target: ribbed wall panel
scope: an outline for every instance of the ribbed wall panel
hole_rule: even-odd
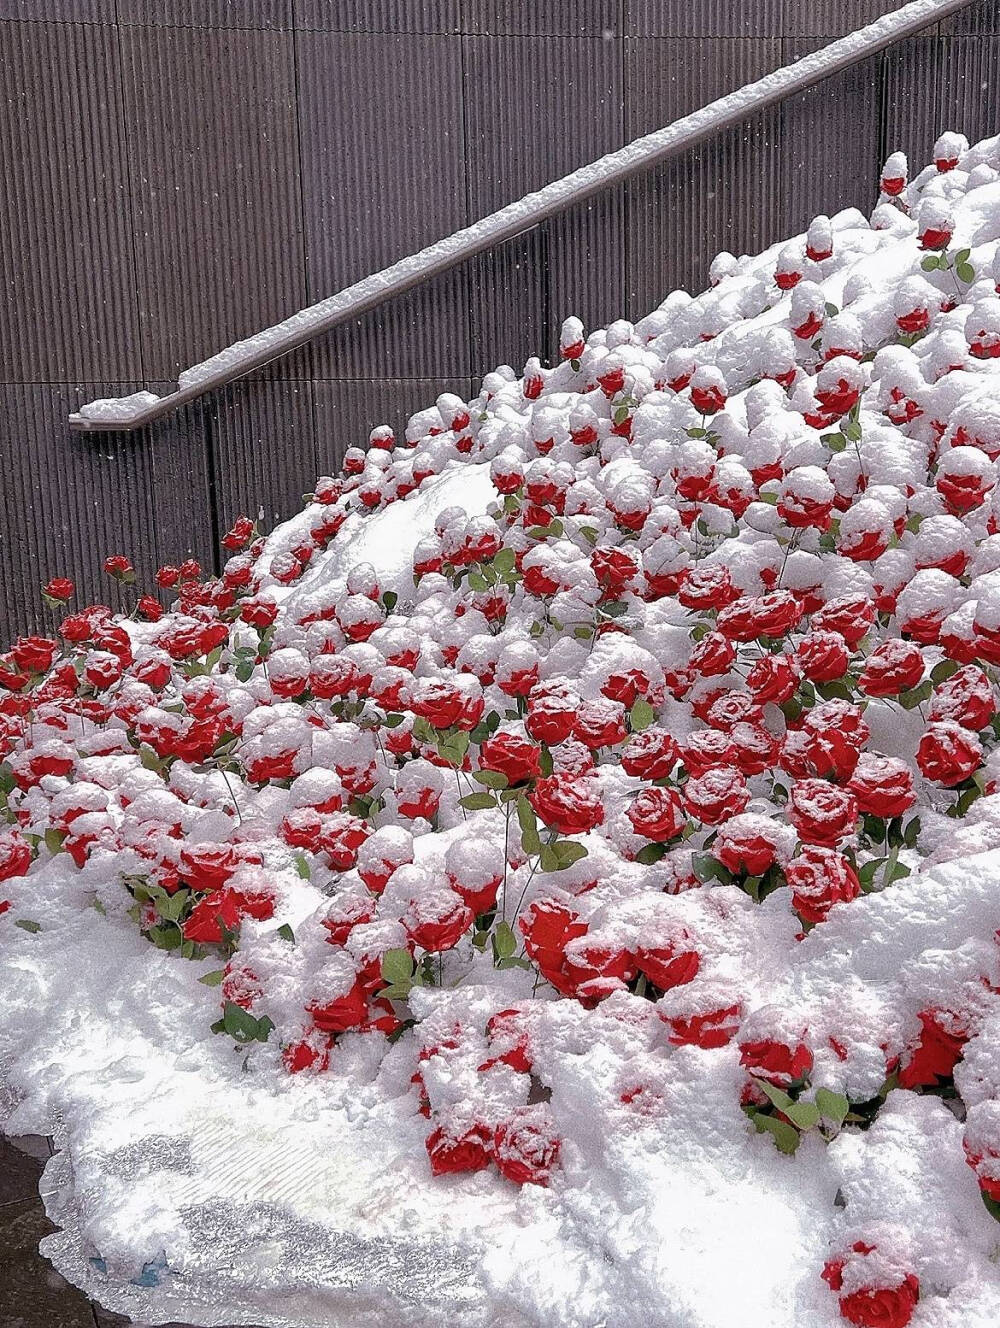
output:
[[[11,383],[130,378],[140,376],[135,287],[116,30],[110,26],[0,22],[0,92],[5,106],[0,121],[0,275],[5,296],[0,313],[0,380]]]
[[[626,0],[626,30],[629,37],[765,37],[782,35],[783,5],[790,4],[794,0]]]
[[[931,158],[934,141],[943,129],[957,127],[943,123],[940,108],[940,87],[942,75],[941,44],[937,38],[918,37],[899,43],[882,54],[884,85],[883,140],[886,153],[898,150],[905,152],[908,158],[911,175],[915,175]],[[876,171],[883,163],[877,162]]]
[[[696,291],[704,288],[711,260],[721,249],[752,253],[779,237],[781,216],[780,111],[772,107],[741,126],[628,182],[627,303],[628,317],[640,317],[678,286]],[[780,66],[779,40],[661,39],[626,43],[626,137],[630,139],[664,124]]]
[[[365,447],[371,429],[380,424],[390,424],[398,438],[402,438],[408,418],[417,411],[430,407],[442,392],[453,392],[468,401],[474,390],[469,378],[448,378],[444,379],[394,380],[379,379],[327,381],[317,381],[313,383],[319,475],[336,473],[349,446]]]
[[[462,29],[469,34],[575,36],[621,36],[623,0],[462,0]]]
[[[303,180],[308,181],[305,205],[310,300],[318,300],[453,232],[467,222],[465,173],[467,156],[462,103],[462,54],[460,37],[306,32],[297,35]],[[430,377],[469,373],[468,295],[460,274],[452,272],[334,332],[316,344],[316,377]]]
[[[0,0],[0,20],[82,22],[114,22],[114,11],[107,0]]]
[[[851,204],[868,212],[877,200],[877,177],[880,146],[881,62],[877,55],[781,103],[783,233],[795,234],[805,229],[817,214],[832,214]],[[818,48],[820,41],[788,39],[783,44],[783,63],[791,62]]]
[[[210,396],[192,403],[146,427],[137,435],[151,462],[155,516],[154,543],[157,564],[176,564],[189,557],[196,557],[205,569],[211,569],[218,554],[213,530],[211,484],[207,439],[206,416],[212,408]],[[169,383],[152,383],[149,388],[160,395],[170,390]]]
[[[150,537],[156,524],[152,458],[140,438],[94,438],[69,432],[65,416],[83,400],[128,389],[126,384],[90,384],[78,389],[45,385],[0,385],[0,470],[4,477],[4,520],[0,527],[0,548],[3,639],[52,619],[41,602],[40,587],[52,575],[70,575],[78,583],[78,603],[115,602],[115,587],[100,567],[106,554],[127,552],[147,582],[155,564],[155,543]]]
[[[1000,7],[995,0],[979,0],[979,3],[970,5],[948,18],[941,21],[940,27],[942,34],[1000,34]]]
[[[621,47],[615,40],[534,37],[469,37],[464,40],[470,211],[478,217],[619,146],[624,142]],[[505,359],[520,368],[528,354],[551,354],[561,318],[579,308],[592,315],[589,298],[621,305],[623,286],[621,192],[617,192],[552,219],[538,230],[476,260],[476,278],[472,294],[472,321],[478,368]],[[537,319],[544,318],[547,335],[538,341]]]
[[[831,39],[845,35],[901,8],[904,0],[785,0],[784,27],[786,37],[825,37]],[[930,24],[930,30],[936,30],[936,24]]]
[[[295,26],[300,30],[351,32],[403,33],[457,33],[461,28],[460,0],[292,0],[295,14]]]
[[[292,23],[291,0],[115,0],[118,12],[118,21],[123,24],[147,24],[161,26],[189,26],[203,28],[235,28],[281,30],[290,28]]]
[[[940,68],[939,85],[938,130],[955,129],[966,134],[970,142],[996,134],[1000,129],[998,89],[1000,85],[1000,37],[985,34],[978,37],[958,37],[942,40],[936,53]]]
[[[266,530],[301,509],[303,493],[311,489],[319,472],[314,430],[311,383],[265,380],[234,383],[214,396],[207,405],[212,422],[215,475],[220,531],[224,531],[236,516],[245,513],[254,517],[262,507]]]
[[[124,26],[121,31],[125,70],[144,367],[147,377],[174,378],[179,370],[292,313],[306,304],[295,110],[292,35],[258,31]],[[301,353],[279,363],[271,372],[283,377],[308,377],[308,355]]]

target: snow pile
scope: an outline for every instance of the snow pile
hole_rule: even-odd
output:
[[[223,541],[232,555],[218,580],[191,564],[159,570],[174,607],[142,594],[128,619],[91,605],[0,657],[3,1078],[6,1129],[56,1132],[61,1151],[47,1172],[54,1261],[103,1300],[146,1319],[309,1325],[336,1322],[677,1326],[988,1325],[1000,1310],[1000,820],[998,678],[1000,659],[1000,139],[976,145],[948,133],[912,182],[900,153],[888,158],[871,221],[849,209],[757,257],[718,256],[707,293],[674,292],[647,318],[590,332],[567,319],[559,365],[496,369],[472,403],[444,395],[397,439],[381,427],[294,517],[265,538],[243,517]],[[105,568],[130,585],[131,564],[115,554]],[[54,580],[46,598],[64,606],[74,587]]]

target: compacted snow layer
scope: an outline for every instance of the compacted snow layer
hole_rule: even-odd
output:
[[[402,440],[379,428],[292,518],[264,537],[247,518],[234,525],[221,580],[187,566],[157,574],[178,600],[167,614],[147,596],[127,619],[90,606],[0,657],[0,1122],[10,1133],[51,1132],[59,1145],[42,1184],[58,1232],[43,1243],[58,1268],[105,1303],[146,1322],[527,1325],[549,1328],[681,1328],[986,1327],[1000,1310],[1000,797],[997,774],[1000,571],[1000,143],[944,134],[916,179],[893,153],[871,219],[850,208],[756,257],[719,255],[702,296],[674,292],[643,320],[590,331],[568,318],[558,366],[499,367],[468,404],[449,394],[412,418]],[[106,566],[128,584],[126,559]]]

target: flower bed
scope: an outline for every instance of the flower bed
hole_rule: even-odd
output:
[[[54,636],[20,640],[0,662],[3,1065],[9,1130],[57,1130],[62,1152],[48,1172],[55,1262],[101,1298],[146,1317],[299,1324],[346,1322],[712,1325],[987,1325],[1000,1311],[1000,784],[1000,486],[1000,258],[1000,144],[945,135],[913,182],[899,153],[887,161],[871,222],[851,209],[754,258],[718,257],[703,296],[676,292],[638,324],[564,325],[559,364],[488,373],[474,402],[443,395],[396,439],[383,428],[316,487],[303,512],[265,537],[244,517],[230,530],[220,579],[188,563],[156,574],[173,607],[143,593],[128,618],[94,606],[64,612]],[[45,594],[58,617],[74,587],[51,581]],[[106,571],[131,586],[131,563],[113,555]]]

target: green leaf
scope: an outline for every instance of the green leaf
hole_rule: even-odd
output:
[[[573,634],[574,638],[584,640],[591,639],[594,634],[593,628],[584,626],[577,626],[573,628]]]
[[[16,919],[15,926],[29,933],[34,934],[42,930],[41,925],[36,921],[29,919]]]
[[[960,280],[967,284],[972,284],[975,280],[976,275],[973,267],[967,262],[957,262],[955,270],[957,275]]]
[[[490,792],[482,791],[466,795],[459,800],[459,806],[469,810],[483,810],[498,806],[495,798]]]
[[[48,827],[44,834],[44,841],[46,848],[53,856],[61,851],[62,845],[66,836],[64,832],[54,827]]]
[[[540,854],[540,867],[543,872],[554,872],[560,870],[560,862],[553,846],[546,844],[541,847]]]
[[[409,983],[413,973],[414,963],[409,951],[403,948],[387,950],[383,955],[381,962],[381,974],[385,982],[392,984],[399,983]]]
[[[473,779],[477,782],[482,784],[488,788],[500,790],[507,788],[509,781],[507,775],[501,772],[490,770],[480,770],[473,773]]]
[[[794,1154],[799,1144],[801,1137],[796,1129],[791,1125],[774,1117],[758,1113],[754,1118],[755,1126],[762,1132],[766,1131],[772,1135],[779,1151],[786,1154]]]
[[[285,923],[277,928],[276,933],[281,939],[293,944],[295,943],[295,938],[293,930],[289,924]]]
[[[943,659],[931,670],[930,679],[933,684],[938,685],[942,683],[952,676],[959,670],[960,666],[957,661],[950,659]]]
[[[420,985],[421,981],[419,973],[414,980],[403,983],[391,984],[381,989],[378,994],[380,999],[397,1000],[404,1000],[408,998],[414,985]]]
[[[532,855],[539,853],[541,849],[541,845],[535,812],[526,797],[522,796],[517,799],[516,809],[521,835],[522,847],[527,854]]]
[[[660,860],[669,850],[666,844],[650,843],[639,850],[635,857],[635,861],[642,865],[651,865]]]
[[[629,607],[626,601],[609,601],[598,606],[600,611],[607,617],[614,618],[620,617],[627,613]]]
[[[847,446],[847,439],[842,433],[839,432],[823,436],[831,453],[839,453],[845,450]]]
[[[846,1096],[821,1087],[816,1090],[815,1099],[816,1105],[822,1116],[838,1125],[842,1124],[850,1109],[850,1104]]]
[[[493,566],[499,573],[508,572],[514,569],[516,560],[515,552],[512,548],[502,547],[494,557],[492,561]]]
[[[588,526],[579,526],[579,532],[591,546],[596,545],[598,534],[597,530]]]
[[[225,975],[225,969],[220,969],[203,974],[198,980],[200,983],[209,987],[217,987],[221,985]]]
[[[931,696],[933,688],[932,680],[928,678],[923,680],[918,686],[905,691],[899,695],[898,701],[902,708],[908,711],[915,708]]]
[[[583,844],[570,840],[559,840],[552,847],[559,865],[552,870],[563,870],[571,866],[577,861],[587,856],[589,852]]]
[[[459,731],[440,738],[437,744],[438,754],[451,765],[456,768],[462,765],[470,744],[470,734],[464,731]]]
[[[955,263],[967,262],[971,255],[971,249],[967,247],[959,250],[955,253],[954,257]]]
[[[389,590],[382,595],[382,601],[387,613],[392,613],[398,602],[398,596],[396,592]]]
[[[253,1041],[266,1042],[274,1025],[267,1016],[258,1019],[235,1003],[226,1001],[224,1006],[223,1019],[224,1031],[236,1041],[244,1045]]]
[[[633,732],[640,732],[648,728],[655,720],[655,711],[648,701],[640,696],[633,704],[630,711],[630,724]]]
[[[249,681],[253,674],[255,666],[253,660],[243,660],[237,666],[235,670],[235,675],[238,681],[242,683]]]
[[[794,1103],[793,1099],[781,1089],[773,1085],[768,1080],[752,1076],[754,1082],[777,1109],[787,1114]]]
[[[308,861],[302,853],[296,853],[293,858],[293,864],[298,875],[303,879],[309,880],[311,877],[311,869]]]
[[[798,1100],[786,1109],[785,1113],[797,1128],[804,1131],[814,1128],[819,1123],[821,1115],[819,1107],[813,1102]]]
[[[471,571],[468,576],[468,582],[470,589],[480,592],[488,589],[488,583],[484,576],[478,572]]]
[[[937,255],[926,255],[921,261],[921,268],[925,271],[929,271],[936,270],[939,264]]]
[[[530,962],[526,959],[518,956],[508,956],[497,961],[496,967],[499,969],[508,969],[513,967],[517,967],[530,970],[531,966]]]
[[[517,953],[517,939],[509,924],[503,921],[495,927],[493,934],[493,949],[498,958],[505,959]]]

